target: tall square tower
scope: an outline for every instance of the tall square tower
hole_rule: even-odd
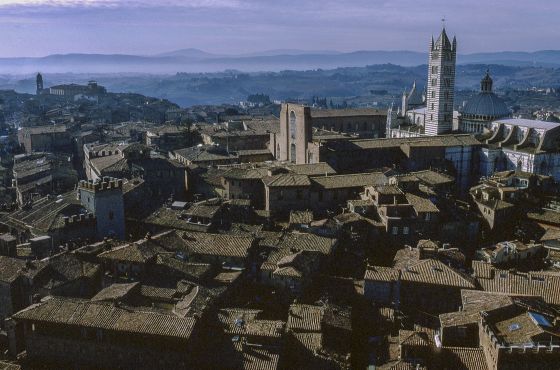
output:
[[[424,133],[427,135],[439,135],[448,133],[452,130],[455,80],[456,58],[456,38],[454,37],[451,43],[444,28],[436,42],[434,42],[433,36],[430,43],[429,58],[429,64],[427,92],[427,107]]]

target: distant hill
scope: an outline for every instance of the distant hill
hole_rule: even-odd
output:
[[[0,74],[26,74],[40,71],[46,73],[161,73],[194,72],[216,72],[228,70],[236,70],[245,72],[295,70],[330,69],[341,67],[361,67],[369,65],[392,64],[403,66],[415,66],[427,63],[427,53],[408,51],[372,51],[338,52],[334,51],[272,50],[242,55],[218,55],[195,49],[183,49],[151,56],[112,54],[60,54],[37,58],[0,58]],[[458,55],[458,64],[498,64],[512,66],[560,67],[560,50],[545,50],[533,52],[501,52]]]
[[[181,73],[169,75],[141,74],[124,73],[120,74],[101,74],[97,73],[71,74],[44,74],[45,86],[50,86],[62,83],[84,83],[93,78],[113,92],[133,92],[167,99],[180,105],[235,103],[246,99],[249,94],[265,94],[276,100],[294,99],[310,99],[314,96],[339,98],[343,100],[363,96],[363,101],[383,105],[398,102],[404,89],[410,87],[415,80],[422,89],[425,84],[428,70],[426,65],[404,67],[391,64],[383,64],[364,67],[352,67],[318,70],[245,73],[231,70],[227,72],[213,73]],[[491,71],[495,88],[501,91],[515,89],[525,90],[531,87],[560,87],[560,69],[544,67],[491,65],[485,64],[462,64],[457,67],[456,89],[461,90],[479,91],[480,81],[488,67]],[[19,77],[0,76],[0,89],[13,89],[19,92],[35,93],[35,78],[34,73]]]

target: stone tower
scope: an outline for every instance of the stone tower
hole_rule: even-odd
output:
[[[121,240],[125,238],[125,222],[123,192],[123,180],[105,177],[98,181],[89,181],[81,180],[78,186],[78,196],[82,205],[89,213],[93,214],[96,220],[96,237],[99,239],[106,237],[116,238]]]
[[[312,124],[310,107],[294,104],[283,103],[281,108],[280,121],[280,133],[276,151],[276,158],[282,161],[288,161],[297,164],[313,163],[314,161],[309,158],[308,149],[308,144],[312,138]]]
[[[425,131],[425,135],[439,135],[448,133],[452,130],[454,98],[456,55],[456,37],[450,42],[444,27],[436,43],[432,37],[430,44],[429,57],[429,66],[427,96],[427,105]]]
[[[44,89],[43,78],[41,74],[42,73],[38,73],[36,77],[36,93],[37,95],[41,94],[42,90]]]

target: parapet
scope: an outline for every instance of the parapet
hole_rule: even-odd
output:
[[[95,220],[95,218],[94,214],[90,213],[86,214],[83,214],[68,216],[63,217],[65,226],[70,225],[75,225],[83,223],[90,222]]]
[[[94,192],[98,192],[106,190],[117,189],[122,189],[123,185],[123,180],[109,177],[104,177],[102,180],[92,181],[81,180],[78,185],[78,189],[82,189]]]

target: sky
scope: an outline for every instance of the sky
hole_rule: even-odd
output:
[[[86,53],[151,55],[184,48],[195,48],[218,54],[243,54],[274,49],[325,50],[343,51],[368,50],[402,50],[425,51],[431,35],[439,33],[444,17],[448,33],[457,35],[460,53],[500,51],[527,51],[560,49],[560,22],[556,21],[560,10],[559,0],[291,0],[0,0],[0,57],[43,56],[53,54]]]

